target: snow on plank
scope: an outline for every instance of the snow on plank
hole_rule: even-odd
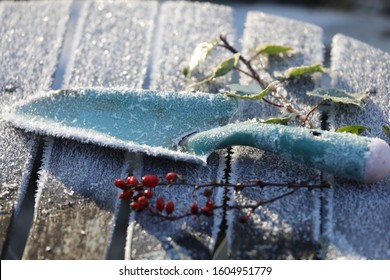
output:
[[[39,186],[33,225],[24,255],[24,259],[101,259],[105,258],[112,234],[118,203],[118,191],[113,186],[114,179],[126,175],[129,162],[134,155],[126,156],[125,152],[75,142],[70,140],[51,139],[47,141],[44,151],[44,163],[40,173]],[[100,1],[93,1],[83,4],[74,35],[75,49],[73,55],[69,60],[65,78],[65,87],[78,86],[122,86],[140,88],[144,82],[154,18],[157,6],[156,2]]]
[[[0,78],[0,108],[15,101],[22,99],[38,90],[48,89],[51,85],[53,76],[57,65],[69,12],[70,3],[53,3],[44,1],[36,3],[0,2],[0,63],[1,67]],[[0,119],[0,206],[0,250],[2,249],[12,217],[17,217],[18,207],[23,199],[25,194],[37,148],[37,140],[35,136],[14,128]]]
[[[308,259],[315,258],[318,247],[318,239],[320,224],[320,202],[318,193],[302,189],[292,195],[267,205],[258,207],[246,224],[240,224],[238,221],[241,216],[246,214],[246,210],[235,210],[229,212],[227,239],[229,257],[235,259]],[[256,69],[265,80],[271,83],[272,79],[266,72],[283,71],[290,67],[322,63],[323,56],[322,31],[319,27],[285,18],[254,12],[248,12],[243,38],[244,56],[249,57],[253,56],[253,48],[266,43],[291,46],[294,50],[294,55],[281,57],[267,57],[259,58]],[[253,148],[243,147],[233,147],[231,183],[258,179],[267,182],[287,182],[295,179],[306,180],[319,173],[314,170]],[[307,111],[315,103],[305,96],[306,91],[311,90],[315,87],[315,81],[303,78],[294,80],[288,85],[284,96],[294,107],[301,111]],[[232,193],[232,204],[252,204],[259,200],[264,201],[288,192],[286,188],[267,187],[262,190],[246,188],[239,193]],[[279,109],[262,102],[252,102],[242,101],[238,116],[239,119],[276,117],[280,114]],[[240,83],[244,84],[253,83],[248,77],[241,76]],[[317,114],[313,119],[314,125],[318,126]],[[260,69],[263,65],[265,69]]]
[[[326,198],[328,211],[325,236],[329,244],[327,251],[326,258],[331,259],[343,258],[354,259],[390,259],[390,221],[389,217],[390,209],[390,176],[372,185],[361,185],[336,178],[333,190]],[[332,86],[344,89],[350,92],[360,92],[367,91],[369,95],[363,108],[343,105],[335,106],[334,129],[347,125],[363,125],[369,127],[372,131],[364,133],[369,136],[378,137],[390,142],[382,130],[382,125],[390,125],[390,86],[388,82],[390,78],[390,55],[354,39],[341,35],[336,35],[333,39],[331,57]]]
[[[182,74],[182,70],[188,62],[190,55],[199,43],[206,42],[223,32],[227,32],[229,40],[233,40],[232,19],[232,10],[228,7],[206,3],[172,2],[162,4],[159,14],[159,19],[151,80],[151,88],[170,90],[185,90],[187,84]],[[212,255],[221,222],[221,214],[217,213],[214,218],[202,217],[198,220],[193,217],[186,218],[175,221],[155,221],[146,213],[132,213],[130,217],[126,249],[126,259],[210,259]],[[224,158],[222,154],[212,154],[206,167],[187,163],[149,157],[143,157],[144,168],[137,171],[134,175],[151,174],[164,175],[171,170],[183,175],[188,182],[196,183],[202,180],[210,182],[214,178],[221,179],[223,175],[224,163]],[[206,204],[206,198],[201,195],[202,191],[198,191],[194,196],[193,187],[187,186],[174,186],[169,189],[162,187],[157,187],[155,191],[155,197],[152,202],[160,196],[166,200],[172,200],[176,206],[175,214],[187,212],[192,202],[198,202],[200,206]],[[222,54],[214,53],[210,59],[216,63],[215,65],[230,55],[227,51]],[[212,199],[218,204],[222,204],[222,192],[214,191]],[[217,85],[201,88],[207,91],[214,91]],[[211,74],[207,70],[203,69],[203,75]],[[229,77],[220,79],[227,82]]]

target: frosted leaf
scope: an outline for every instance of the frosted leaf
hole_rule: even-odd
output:
[[[275,81],[271,83],[264,89],[260,89],[262,88],[260,86],[252,85],[244,86],[236,85],[232,85],[228,86],[235,92],[224,92],[226,95],[240,99],[255,100],[260,100],[264,98],[268,93],[268,92],[279,82]]]
[[[270,124],[275,124],[288,125],[289,122],[294,119],[300,114],[297,113],[291,113],[284,115],[280,117],[272,117],[267,119],[262,122]]]
[[[362,101],[369,96],[366,92],[356,93],[350,93],[346,91],[341,89],[327,88],[318,88],[313,91],[309,92],[307,92],[307,95],[317,97],[319,97],[325,100],[330,100],[337,103],[352,104],[357,106],[362,107],[363,105]]]
[[[297,77],[303,75],[308,74],[312,74],[318,72],[322,73],[326,71],[325,70],[322,66],[321,64],[313,64],[315,65],[306,66],[302,66],[294,67],[287,69],[284,73],[285,78],[289,79]]]
[[[237,65],[240,55],[238,52],[231,57],[227,59],[217,66],[214,70],[212,76],[214,78],[222,76],[227,74],[228,73]]]
[[[293,48],[289,46],[279,45],[264,43],[266,44],[262,44],[257,47],[256,48],[256,52],[261,54],[276,55],[286,53],[289,51],[293,50]]]
[[[219,77],[226,75],[228,73],[237,65],[240,55],[238,52],[231,57],[225,60],[215,67],[212,74],[204,79],[200,81],[189,86],[191,88],[193,88],[211,81],[216,78]],[[184,70],[184,75],[188,70],[186,67]]]
[[[208,42],[203,42],[197,45],[197,46],[191,56],[188,66],[183,70],[183,75],[187,76],[195,69],[201,64],[204,63],[205,60],[208,55],[213,49],[216,44],[216,40],[212,40]]]
[[[346,133],[350,133],[354,134],[359,135],[365,131],[367,130],[370,131],[372,130],[368,127],[360,125],[355,125],[353,126],[343,126],[339,128],[336,130],[337,132]]]
[[[388,126],[384,125],[383,124],[382,129],[383,131],[390,140],[390,128]]]
[[[226,86],[228,87],[228,88],[236,93],[241,95],[246,94],[256,94],[263,90],[261,86],[258,84],[240,85],[242,84],[231,84]]]

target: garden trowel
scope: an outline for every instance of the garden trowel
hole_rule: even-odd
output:
[[[159,156],[205,164],[209,155],[215,150],[237,145],[253,146],[305,164],[311,167],[329,172],[339,176],[367,183],[375,182],[389,175],[390,171],[390,147],[386,142],[378,138],[363,137],[347,133],[341,133],[275,124],[267,124],[254,120],[230,123],[231,119],[238,107],[237,99],[221,94],[158,91],[93,88],[77,88],[40,93],[6,108],[2,113],[2,118],[18,127],[41,134],[74,139],[83,142],[124,149],[133,152],[141,152],[154,156]]]

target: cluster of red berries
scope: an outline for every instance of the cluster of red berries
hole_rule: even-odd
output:
[[[130,200],[130,207],[137,212],[147,209],[152,213],[157,214],[164,217],[163,212],[165,211],[166,215],[172,214],[175,208],[174,202],[170,201],[166,202],[162,197],[158,197],[153,204],[150,202],[154,195],[153,190],[156,186],[161,185],[172,184],[182,177],[175,172],[168,172],[165,177],[165,182],[160,183],[160,179],[155,175],[149,174],[142,177],[140,182],[135,176],[131,176],[125,179],[117,179],[114,181],[114,185],[122,190],[122,192],[119,196],[120,199],[126,200]],[[203,191],[203,196],[208,199],[204,206],[200,207],[195,203],[191,204],[187,213],[183,214],[183,216],[194,215],[212,216],[214,213],[215,205],[210,199],[213,193],[211,189],[208,188]]]
[[[282,183],[276,182],[265,182],[258,179],[242,183],[225,183],[222,181],[218,183],[214,179],[211,183],[193,184],[184,181],[182,176],[173,171],[166,174],[165,179],[149,174],[142,177],[140,182],[135,176],[131,176],[126,179],[116,179],[114,185],[122,190],[119,198],[125,200],[130,200],[130,207],[134,210],[138,212],[146,209],[154,216],[164,217],[165,219],[172,220],[187,217],[191,215],[199,216],[203,215],[208,217],[213,216],[216,209],[232,210],[234,209],[239,210],[250,209],[246,213],[238,217],[238,222],[244,224],[248,222],[256,209],[262,205],[268,204],[291,195],[301,188],[316,189],[331,188],[330,184],[322,181],[318,184],[316,182],[319,178],[310,178],[306,183],[291,181]],[[233,187],[235,192],[239,192],[246,188],[263,188],[269,186],[287,188],[289,191],[264,201],[258,201],[254,203],[245,205],[215,205],[211,198],[213,193],[212,189],[216,187]],[[171,215],[175,209],[175,204],[171,201],[166,202],[162,197],[158,197],[153,202],[154,188],[159,185],[162,186],[182,185],[193,186],[195,191],[203,190],[203,195],[206,199],[206,203],[201,207],[196,203],[192,203],[187,210],[179,215]]]
[[[142,177],[140,182],[135,176],[131,176],[125,179],[117,179],[114,181],[114,185],[122,190],[122,192],[119,196],[120,199],[127,200],[131,200],[130,206],[133,210],[137,211],[141,211],[144,209],[148,209],[150,205],[150,200],[153,196],[153,188],[159,185],[159,178],[154,175],[149,174]],[[156,200],[156,209],[161,212],[165,209],[167,214],[171,214],[174,209],[174,205],[172,201],[165,203],[161,197]],[[175,182],[178,177],[176,173],[171,172],[166,175],[167,182]]]

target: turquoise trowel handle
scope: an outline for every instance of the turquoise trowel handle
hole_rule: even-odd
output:
[[[314,168],[326,171],[342,177],[353,179],[360,182],[371,183],[386,177],[390,172],[390,147],[385,141],[375,138],[364,137],[346,133],[341,133],[295,127],[261,123],[253,121],[236,123],[202,132],[188,137],[183,145],[185,151],[200,156],[207,156],[215,150],[237,145],[251,146],[286,157]]]

